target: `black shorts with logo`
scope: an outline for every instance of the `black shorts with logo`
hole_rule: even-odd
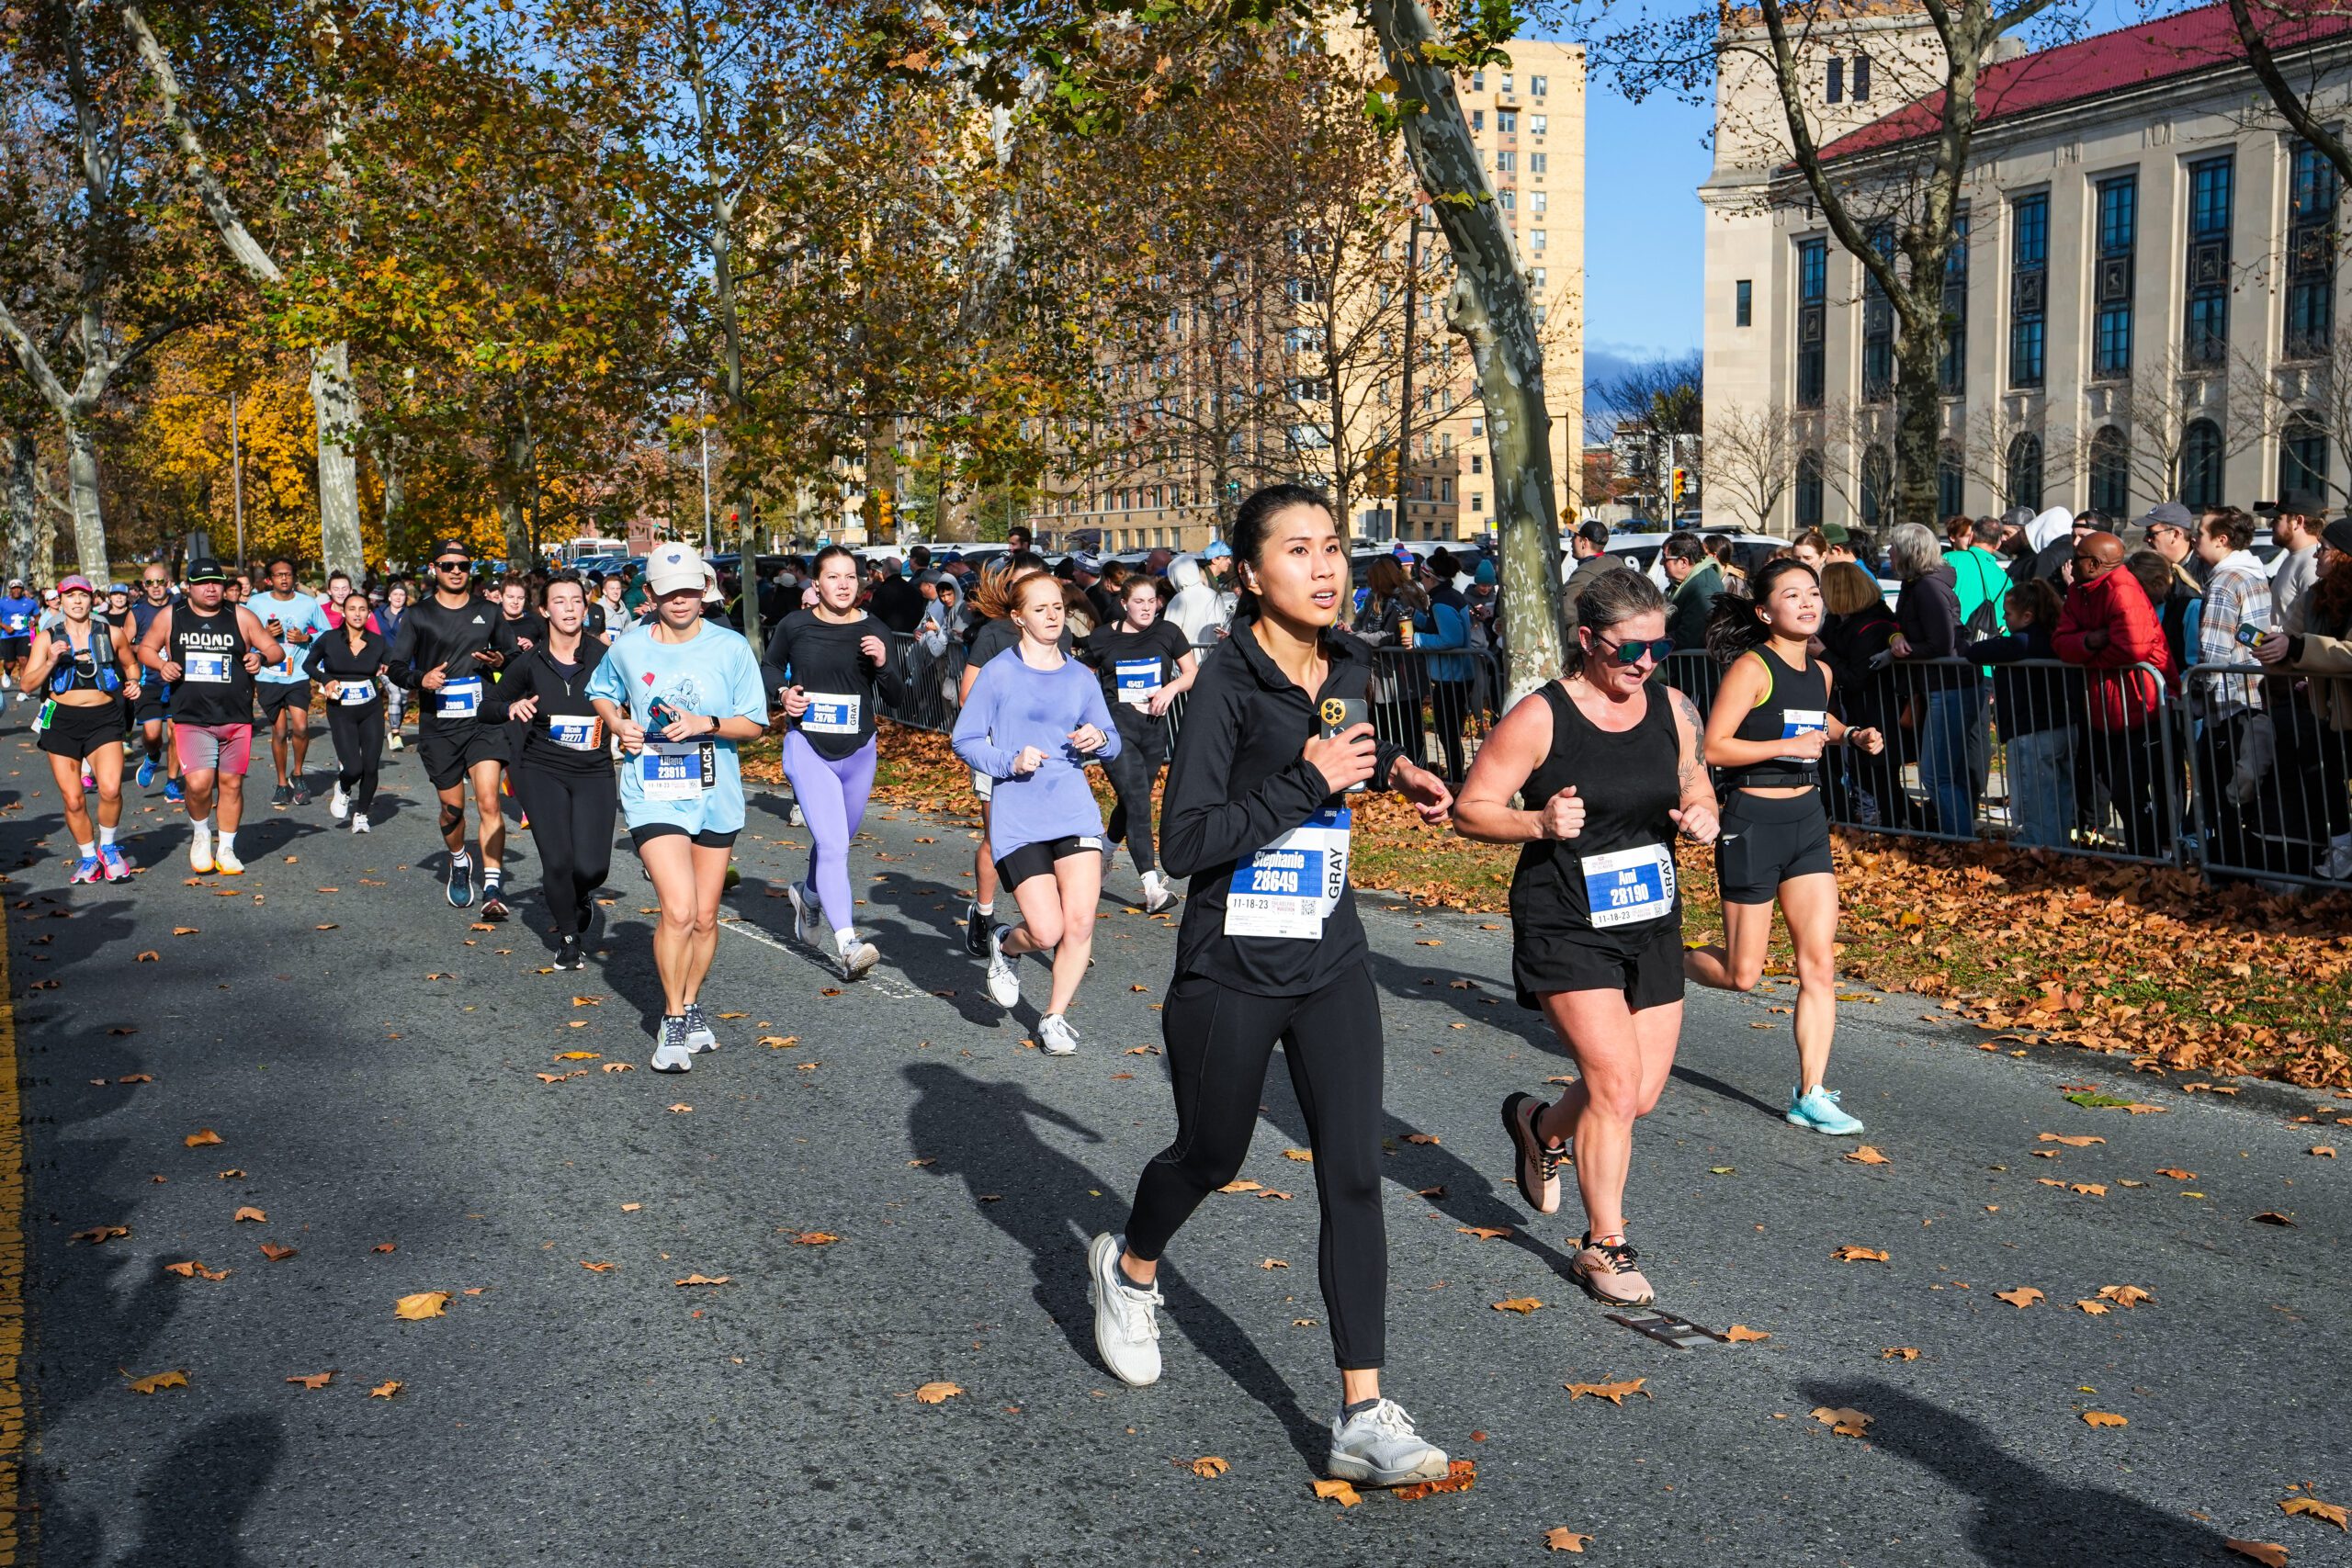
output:
[[[435,791],[452,788],[465,780],[475,766],[486,761],[505,765],[510,760],[509,744],[503,727],[473,721],[445,727],[427,717],[421,726],[417,747],[429,780]]]

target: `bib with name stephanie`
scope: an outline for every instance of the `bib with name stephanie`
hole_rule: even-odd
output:
[[[1260,850],[1235,869],[1227,890],[1224,928],[1226,935],[1319,941],[1327,919],[1336,908],[1347,887],[1351,812],[1344,807],[1324,807],[1306,821]]]

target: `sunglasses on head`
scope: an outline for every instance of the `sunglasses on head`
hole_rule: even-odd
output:
[[[1608,650],[1617,664],[1626,667],[1637,666],[1645,655],[1655,663],[1662,663],[1674,650],[1674,643],[1670,636],[1653,639],[1636,639],[1612,643],[1597,639],[1599,648]]]

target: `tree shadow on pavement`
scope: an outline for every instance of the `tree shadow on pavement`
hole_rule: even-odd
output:
[[[215,1420],[179,1443],[137,1483],[142,1502],[140,1544],[119,1561],[118,1568],[183,1568],[198,1562],[209,1568],[242,1568],[254,1561],[241,1549],[240,1537],[245,1517],[283,1459],[285,1445],[279,1419],[254,1412]],[[44,1523],[43,1556],[52,1561],[92,1562],[92,1556],[51,1557],[56,1544],[51,1525]]]
[[[1854,1408],[1873,1416],[1869,1442],[1928,1471],[1952,1490],[1976,1498],[1979,1513],[1966,1529],[1973,1560],[1993,1568],[2048,1568],[2051,1564],[2129,1563],[2134,1568],[2173,1568],[2245,1561],[2228,1551],[2222,1533],[2119,1493],[2067,1483],[2005,1451],[1981,1424],[1879,1381],[1800,1383],[1799,1392],[1826,1406]]]
[[[1102,1134],[1012,1084],[983,1081],[944,1064],[918,1063],[902,1069],[918,1096],[908,1115],[910,1145],[932,1175],[963,1179],[980,1215],[1029,1252],[1035,1279],[1034,1300],[1062,1331],[1073,1355],[1089,1369],[1099,1368],[1087,1292],[1086,1240],[1093,1233],[1118,1230],[1126,1213],[1113,1184],[1046,1144],[1031,1125],[1032,1117],[1098,1144]],[[1279,1420],[1302,1460],[1319,1473],[1328,1453],[1329,1431],[1306,1411],[1283,1376],[1228,1314],[1189,1285],[1172,1264],[1164,1263],[1159,1274],[1168,1318],[1237,1385]],[[1102,1199],[1082,1196],[1094,1189],[1105,1192]]]

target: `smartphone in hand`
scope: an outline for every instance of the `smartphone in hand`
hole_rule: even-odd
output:
[[[1356,726],[1370,722],[1369,704],[1362,698],[1326,697],[1318,706],[1318,739],[1329,739]],[[1361,781],[1350,786],[1345,793],[1363,793],[1368,789],[1368,782]]]

